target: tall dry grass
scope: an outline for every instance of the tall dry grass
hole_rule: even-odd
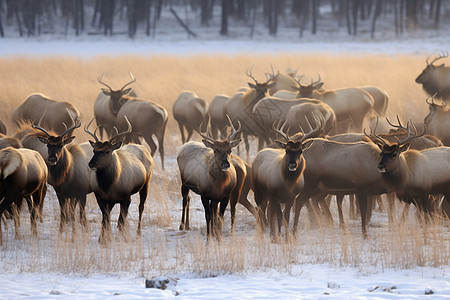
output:
[[[408,268],[420,266],[446,267],[450,260],[450,242],[447,220],[437,218],[426,224],[419,221],[412,213],[405,223],[389,226],[386,212],[375,213],[369,228],[369,240],[361,239],[360,220],[348,220],[348,227],[342,231],[338,225],[310,228],[307,212],[302,211],[300,231],[298,235],[274,244],[266,233],[261,235],[256,232],[254,219],[243,207],[238,207],[236,229],[232,234],[229,224],[229,212],[225,217],[224,236],[220,242],[213,240],[206,244],[203,209],[197,196],[191,200],[191,232],[178,232],[181,207],[178,172],[175,160],[176,149],[181,144],[177,126],[171,117],[168,125],[166,144],[168,163],[166,172],[160,171],[158,155],[143,219],[142,238],[136,237],[137,213],[136,200],[132,203],[128,220],[129,238],[121,238],[114,226],[114,241],[105,248],[98,243],[101,214],[93,197],[89,196],[87,209],[90,231],[83,235],[79,229],[73,237],[70,230],[62,235],[58,234],[59,208],[54,192],[50,190],[45,202],[44,223],[38,224],[39,238],[30,237],[28,213],[22,212],[21,240],[14,240],[12,221],[7,221],[8,228],[4,228],[3,245],[0,251],[0,269],[4,272],[62,272],[82,274],[130,272],[145,275],[191,272],[206,276],[223,273],[274,269],[292,273],[300,273],[304,264],[328,264],[335,267],[354,266],[363,269]],[[422,121],[428,111],[425,94],[414,80],[424,66],[424,57],[400,55],[396,56],[380,55],[257,55],[244,54],[233,56],[206,55],[183,57],[156,56],[148,57],[129,56],[82,59],[61,57],[51,58],[18,58],[0,59],[0,74],[4,75],[0,83],[0,117],[7,122],[10,132],[14,131],[10,119],[11,113],[30,93],[41,92],[54,99],[71,101],[81,110],[83,123],[93,117],[93,104],[101,86],[95,79],[103,73],[103,80],[114,88],[119,88],[129,80],[128,71],[132,71],[138,80],[132,85],[142,98],[159,102],[171,113],[171,105],[182,90],[192,90],[208,101],[220,93],[231,95],[250,80],[244,73],[253,65],[253,76],[262,81],[273,65],[275,69],[298,68],[298,74],[305,74],[304,81],[320,76],[328,89],[353,86],[372,85],[384,89],[391,96],[387,115]],[[87,136],[79,129],[76,141],[81,142],[87,140]],[[118,210],[116,206],[112,218],[116,223]],[[332,205],[332,212],[337,220],[336,208]]]

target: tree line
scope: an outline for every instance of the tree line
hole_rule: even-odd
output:
[[[0,36],[37,36],[47,34],[62,33],[66,35],[97,34],[108,36],[115,34],[125,34],[132,38],[139,32],[144,33],[149,36],[155,36],[157,27],[162,18],[172,17],[185,29],[189,36],[197,36],[194,29],[190,28],[189,23],[204,27],[216,27],[219,35],[228,36],[232,25],[244,26],[250,29],[250,36],[253,36],[256,26],[264,26],[268,35],[276,36],[282,23],[285,27],[297,27],[300,38],[306,30],[316,35],[320,30],[329,30],[337,26],[344,27],[347,33],[354,36],[365,34],[366,30],[362,32],[361,27],[370,28],[370,37],[374,37],[377,31],[377,25],[383,22],[393,22],[392,29],[398,37],[408,30],[439,29],[442,18],[450,6],[449,1],[435,0],[0,0]],[[172,13],[164,15],[163,10]],[[190,16],[190,20],[186,20],[186,16]]]

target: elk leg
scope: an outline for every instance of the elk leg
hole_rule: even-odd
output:
[[[367,232],[367,208],[368,204],[367,195],[364,193],[357,193],[356,195],[359,205],[361,217],[362,227],[362,231],[363,237],[366,239],[368,237]]]
[[[344,196],[343,194],[337,194],[336,196],[336,200],[338,209],[339,219],[339,224],[341,229],[345,228],[345,223],[342,209],[342,205]]]
[[[182,214],[181,223],[179,229],[180,230],[189,230],[189,207],[190,205],[189,189],[186,185],[182,184],[181,190],[182,198],[183,196],[182,205]]]
[[[67,221],[67,219],[68,207],[67,209],[68,204],[66,201],[66,199],[60,195],[57,194],[57,196],[60,206],[60,223],[59,232],[62,233],[63,233],[65,229],[65,225]]]
[[[87,232],[87,226],[88,226],[86,214],[85,208],[86,204],[86,195],[84,195],[78,199],[79,205],[79,213],[80,223],[82,226],[84,231]]]
[[[111,240],[111,230],[110,217],[110,213],[112,208],[110,204],[105,201],[107,200],[101,199],[97,199],[98,204],[100,209],[102,213],[102,226],[99,241],[101,244],[105,244],[107,242]]]
[[[193,133],[193,129],[189,127],[186,127],[187,135],[186,142],[188,142],[191,138]]]
[[[120,203],[120,212],[118,222],[118,228],[122,235],[126,237],[129,236],[126,234],[127,232],[128,227],[125,221],[128,214],[129,207],[131,203],[131,200],[130,195],[127,200]]]
[[[158,150],[160,154],[161,163],[162,167],[162,170],[165,170],[164,157],[164,131],[161,132],[163,133],[159,133],[159,131],[156,135],[158,142]]]
[[[184,131],[184,126],[180,123],[178,123],[179,128],[181,135],[182,143],[183,145],[186,141]]]
[[[218,236],[220,236],[222,231],[224,220],[224,214],[227,206],[229,202],[229,198],[227,197],[220,202],[220,206],[218,222]],[[235,209],[237,202],[236,204],[237,200],[234,204],[234,215],[235,213]],[[234,221],[234,217],[232,219],[233,223]],[[233,211],[233,209],[230,210]]]
[[[209,240],[210,234],[210,228],[212,224],[211,219],[211,213],[210,200],[202,196],[201,198],[205,211],[205,217],[207,228],[207,237]]]
[[[139,217],[138,222],[137,235],[140,236],[141,236],[141,223],[143,212],[145,207],[145,203],[147,198],[148,192],[149,181],[147,181],[144,186],[143,186],[139,192],[140,197],[139,210]]]

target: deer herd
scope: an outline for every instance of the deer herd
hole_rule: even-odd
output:
[[[238,89],[233,96],[217,95],[208,103],[192,91],[182,91],[173,103],[172,112],[181,132],[181,143],[176,156],[181,182],[182,213],[180,231],[189,229],[190,190],[199,195],[204,208],[207,237],[220,238],[225,210],[230,202],[231,229],[234,225],[237,202],[246,207],[255,218],[257,227],[264,232],[268,226],[272,238],[280,238],[283,225],[286,238],[290,236],[290,214],[294,210],[292,233],[296,234],[302,206],[307,206],[312,222],[317,216],[330,220],[329,200],[332,195],[336,196],[340,225],[345,226],[342,205],[345,194],[356,201],[360,211],[362,235],[368,237],[367,228],[373,201],[383,194],[387,194],[389,220],[394,221],[394,200],[411,203],[426,216],[439,215],[448,218],[450,213],[450,111],[446,105],[450,97],[450,68],[434,64],[449,54],[444,52],[430,62],[416,80],[428,95],[429,113],[420,124],[409,120],[403,124],[398,116],[395,124],[387,118],[388,94],[375,86],[354,87],[326,90],[320,76],[306,85],[296,71],[267,73],[265,81],[258,82],[249,69],[246,74],[251,80],[246,87]],[[53,187],[60,205],[60,234],[64,233],[69,222],[75,230],[75,210],[79,206],[79,219],[84,233],[88,226],[85,209],[87,194],[94,193],[102,216],[100,242],[107,243],[112,237],[110,221],[111,211],[116,204],[120,205],[118,228],[123,235],[132,195],[139,193],[139,214],[137,233],[140,237],[142,216],[155,163],[153,157],[158,149],[161,162],[161,169],[165,171],[164,154],[164,139],[168,118],[168,110],[156,103],[139,97],[129,86],[137,80],[130,71],[131,80],[115,91],[100,76],[97,80],[102,86],[94,104],[93,116],[83,129],[93,140],[79,144],[74,143],[74,131],[81,126],[80,111],[72,103],[52,100],[40,93],[31,94],[13,113],[11,122],[16,126],[16,134],[7,136],[5,123],[0,122],[0,246],[2,242],[2,222],[6,223],[5,216],[14,219],[16,239],[18,235],[19,217],[23,199],[27,202],[30,214],[32,234],[37,235],[37,220],[42,220],[43,206],[48,184]],[[258,150],[251,160],[250,137],[257,138]],[[378,123],[386,120],[391,128],[390,132],[379,132]],[[243,139],[246,151],[244,159],[238,156],[243,150],[239,145]],[[190,141],[195,132],[199,134],[202,142]],[[254,196],[254,205],[248,198],[250,190]],[[141,144],[141,137],[149,148]],[[96,127],[90,130],[95,119]],[[238,155],[232,153],[236,147]]]

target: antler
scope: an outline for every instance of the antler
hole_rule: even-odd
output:
[[[81,126],[81,121],[79,117],[77,115],[77,119],[75,121],[72,115],[68,109],[66,108],[67,111],[71,119],[72,123],[72,127],[68,128],[67,129],[67,125],[63,122],[63,126],[64,125],[66,129],[60,136],[61,138],[65,136],[66,134],[72,130],[73,130]]]
[[[254,80],[256,84],[258,84],[257,80],[253,77],[252,73],[253,65],[252,66],[250,69],[251,70],[246,70],[246,75]]]
[[[105,86],[111,90],[112,92],[112,88],[108,85],[102,81],[103,74],[99,77],[98,77],[97,81],[101,84]]]
[[[283,130],[284,127],[286,123],[285,121],[281,126],[281,127],[279,126],[281,122],[281,121],[279,122],[277,127],[275,127],[275,125],[276,121],[275,121],[272,126],[272,129],[276,132],[278,133],[284,138],[286,142],[289,142],[290,138]]]
[[[90,135],[95,139],[95,142],[100,142],[97,136],[96,137],[96,132],[97,130],[100,126],[101,125],[97,126],[97,127],[94,131],[94,133],[93,133],[88,129],[91,124],[95,118],[95,116],[94,116],[89,123],[84,126],[84,131]]]
[[[51,136],[47,130],[41,127],[41,122],[43,118],[47,111],[46,109],[39,120],[38,124],[36,125],[32,125],[33,128],[40,130],[43,132],[49,137]]]
[[[203,124],[203,123],[201,124],[199,129],[199,133],[203,139],[210,141],[211,143],[215,143],[215,141],[210,135],[210,119],[208,119],[206,130],[207,131],[203,133],[201,132],[201,128]]]
[[[121,88],[121,91],[123,91],[126,86],[130,85],[130,84],[135,82],[136,80],[136,79],[133,75],[131,71],[129,73],[132,80],[126,84]]]
[[[317,126],[314,130],[309,120],[305,114],[305,118],[309,127],[309,130],[311,130],[307,133],[304,132],[303,128],[300,127],[303,136],[300,140],[300,142],[306,141],[305,140],[316,136],[317,133],[322,129],[324,121],[324,117],[321,115],[317,116],[317,115],[312,113],[311,115],[315,121]]]
[[[376,119],[375,128],[372,130],[371,126],[370,128],[370,134],[368,134],[367,135],[365,127],[363,131],[365,136],[366,136],[370,139],[376,139],[382,142],[384,146],[385,145],[389,145],[388,144],[385,139],[380,136],[376,134],[376,129],[378,125],[378,116]]]
[[[238,129],[235,128],[228,114],[227,113],[227,118],[231,126],[232,130],[231,134],[230,135],[227,139],[227,141],[233,141],[234,137],[238,134],[240,133],[241,129],[241,124],[238,120]]]
[[[118,134],[117,134],[110,139],[110,143],[113,144],[117,143],[116,142],[117,139],[118,141],[121,137],[126,135],[132,132],[132,128],[131,124],[128,119],[126,115],[124,115],[125,120],[127,124],[127,130]]]
[[[446,101],[442,101],[442,105],[440,105],[434,102],[434,98],[437,94],[436,92],[435,94],[431,96],[426,99],[426,103],[430,105],[438,106],[442,107],[446,107],[447,103]],[[429,100],[431,97],[431,103]]]
[[[430,58],[429,56],[426,61],[427,65],[434,65],[432,64],[440,59],[445,58],[449,56],[449,54],[446,50],[445,52],[443,51],[438,57],[433,59],[430,64],[428,61]]]
[[[401,141],[399,139],[398,145],[402,145],[414,138],[423,136],[425,134],[426,130],[426,128],[424,128],[423,134],[417,135],[417,129],[411,120],[408,121],[407,124],[406,128],[401,124],[399,119],[397,115],[397,118],[399,125],[396,125],[392,124],[386,117],[387,122],[392,126],[396,128],[400,128],[405,130],[407,133],[407,137]],[[414,132],[412,132],[410,131],[410,127],[411,127]]]

